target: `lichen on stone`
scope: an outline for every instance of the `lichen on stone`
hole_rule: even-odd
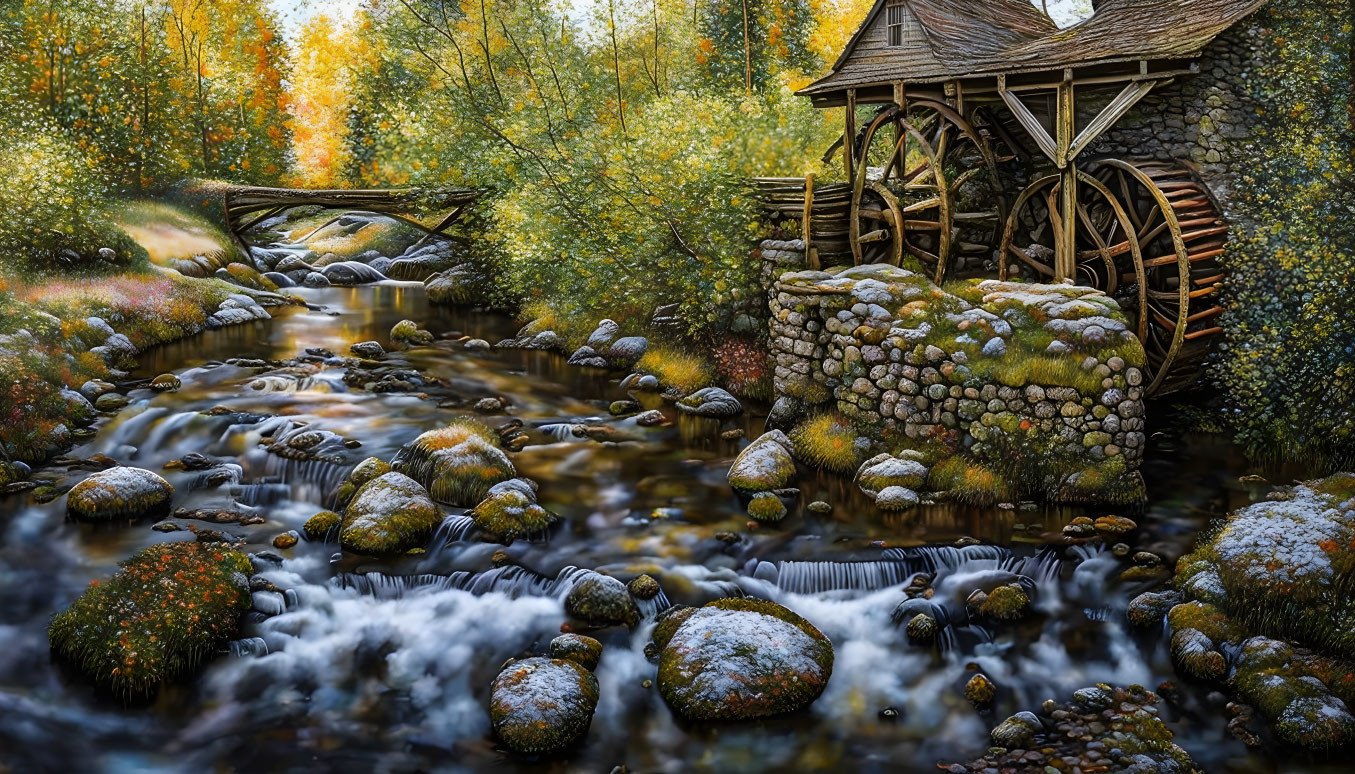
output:
[[[441,515],[423,487],[416,481],[400,473],[391,472],[373,479],[359,489],[344,512],[339,541],[345,550],[372,556],[392,556],[422,545],[431,535],[441,520]]]
[[[665,701],[681,717],[700,720],[729,720],[762,717],[798,710],[813,702],[822,692],[832,672],[833,650],[830,641],[809,622],[778,604],[756,599],[721,599],[682,614],[675,627],[661,634],[666,640],[659,655],[658,686]]]

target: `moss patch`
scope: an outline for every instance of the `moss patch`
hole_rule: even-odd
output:
[[[121,564],[121,569],[106,582],[95,581],[79,599],[52,620],[48,633],[53,651],[79,668],[91,680],[129,698],[153,693],[164,681],[197,667],[235,633],[238,616],[249,607],[248,575],[252,570],[247,556],[236,551],[194,541],[149,546]]]

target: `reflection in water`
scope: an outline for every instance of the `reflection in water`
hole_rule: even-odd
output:
[[[74,454],[102,454],[153,470],[191,451],[230,462],[222,474],[168,470],[178,508],[244,510],[264,523],[204,525],[246,539],[264,577],[282,591],[258,590],[241,636],[195,680],[164,690],[153,706],[122,708],[49,661],[45,633],[47,619],[141,545],[184,538],[139,524],[94,531],[63,520],[64,499],[43,506],[12,496],[0,504],[0,761],[21,770],[203,770],[221,762],[236,770],[490,770],[527,764],[505,758],[486,737],[488,688],[504,659],[542,650],[564,622],[562,599],[583,568],[651,572],[665,592],[644,605],[636,632],[605,630],[599,708],[586,745],[556,770],[605,771],[624,762],[632,771],[935,770],[935,761],[981,754],[995,720],[1097,681],[1154,685],[1173,676],[1161,639],[1126,631],[1123,607],[1142,586],[1116,580],[1125,563],[1098,547],[1047,547],[1078,508],[1030,507],[1007,510],[938,505],[884,517],[842,477],[808,475],[801,480],[802,494],[784,523],[752,530],[724,475],[741,442],[720,439],[720,432],[737,426],[752,438],[762,429],[756,411],[727,423],[681,416],[665,406],[673,425],[653,429],[609,417],[607,405],[625,395],[608,374],[566,366],[557,354],[515,351],[467,352],[453,342],[461,334],[497,341],[517,327],[505,316],[429,307],[418,284],[302,291],[316,308],[285,310],[277,320],[208,333],[146,354],[139,376],[176,371],[185,386],[172,395],[133,390],[133,403]],[[510,566],[494,566],[496,545],[478,542],[470,518],[450,508],[425,554],[382,563],[337,554],[335,544],[304,541],[284,557],[268,545],[274,535],[303,526],[351,466],[370,455],[390,459],[403,443],[463,412],[413,394],[376,394],[347,388],[341,369],[321,365],[264,378],[225,359],[287,359],[312,348],[345,354],[351,342],[385,339],[392,324],[406,317],[444,337],[436,346],[387,358],[430,375],[465,399],[503,397],[532,442],[514,462],[541,486],[540,502],[566,519],[547,540],[517,542],[507,549]],[[801,715],[723,728],[677,723],[647,680],[655,673],[642,652],[655,616],[670,602],[693,604],[728,595],[754,595],[779,601],[815,623],[836,644],[834,674],[824,695]],[[1154,499],[1138,519],[1152,534],[1139,544],[1173,558],[1188,548],[1193,531],[1247,499],[1236,458],[1209,440],[1187,438],[1173,454],[1150,455],[1145,472]],[[1183,710],[1167,710],[1182,742],[1209,771],[1266,771],[1223,731],[1223,710],[1189,691]],[[1019,583],[1033,600],[1034,616],[1010,627],[969,624],[965,600],[974,589]],[[909,643],[895,612],[921,573],[933,591],[928,609],[948,623],[934,648]],[[322,461],[270,454],[265,444],[302,426],[336,434]],[[972,662],[1000,687],[996,707],[979,715],[960,696]],[[830,515],[811,514],[802,505],[817,498],[835,503]],[[598,441],[576,430],[597,423],[612,428]],[[961,536],[978,537],[984,545],[950,547]],[[879,717],[886,706],[899,710],[898,721]]]

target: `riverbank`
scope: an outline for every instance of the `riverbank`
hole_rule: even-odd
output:
[[[101,412],[126,405],[115,396],[133,385],[126,381],[137,356],[153,347],[192,336],[209,329],[269,318],[268,308],[299,302],[266,285],[204,276],[188,276],[172,267],[185,264],[237,267],[248,278],[254,270],[230,261],[238,255],[223,233],[201,219],[169,205],[140,202],[125,205],[120,212],[126,232],[147,255],[100,260],[46,275],[6,265],[0,272],[0,420],[0,486],[22,488],[29,467],[62,453],[78,440],[92,436],[90,426]]]

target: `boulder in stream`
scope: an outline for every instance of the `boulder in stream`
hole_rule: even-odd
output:
[[[743,406],[734,396],[724,389],[716,387],[707,387],[690,394],[678,401],[677,406],[681,411],[698,416],[721,419],[735,416],[743,411]]]
[[[505,746],[514,752],[525,755],[541,755],[560,751],[576,743],[586,735],[600,695],[597,679],[590,671],[575,661],[558,658],[535,657],[509,663],[492,683],[489,713],[494,732]]]
[[[481,531],[505,544],[511,544],[514,540],[541,534],[558,521],[559,517],[537,504],[535,484],[526,479],[515,478],[492,485],[484,499],[467,513]]]
[[[353,261],[343,261],[323,266],[322,273],[333,285],[350,286],[379,282],[386,279],[380,272],[364,263]]]
[[[393,347],[400,349],[417,346],[426,346],[433,343],[434,337],[430,332],[420,329],[413,320],[402,320],[392,327],[389,337]]]
[[[94,473],[71,489],[67,497],[67,512],[74,518],[87,521],[106,521],[120,519],[130,519],[167,512],[175,489],[164,478],[151,471],[136,467],[118,466]]]
[[[344,550],[371,556],[388,556],[400,554],[423,545],[441,521],[441,515],[423,487],[416,481],[400,473],[391,472],[373,479],[359,489],[344,512],[340,540]]]
[[[772,430],[761,435],[742,450],[732,463],[728,473],[728,481],[734,490],[747,494],[772,491],[788,486],[795,476],[796,468],[791,441],[781,430]]]
[[[749,598],[725,598],[668,618],[655,629],[655,644],[659,646],[658,687],[667,704],[682,717],[695,720],[735,720],[769,716],[798,710],[809,705],[823,692],[833,668],[833,646],[815,626],[777,603]]]
[[[638,621],[639,612],[625,584],[618,579],[595,572],[589,572],[572,587],[565,600],[565,611],[572,617],[597,626],[623,625],[633,628]]]
[[[444,428],[424,433],[400,451],[393,464],[394,469],[422,483],[439,502],[461,507],[473,506],[485,498],[492,486],[516,476],[515,467],[500,447],[497,435],[483,423],[462,417]]]

